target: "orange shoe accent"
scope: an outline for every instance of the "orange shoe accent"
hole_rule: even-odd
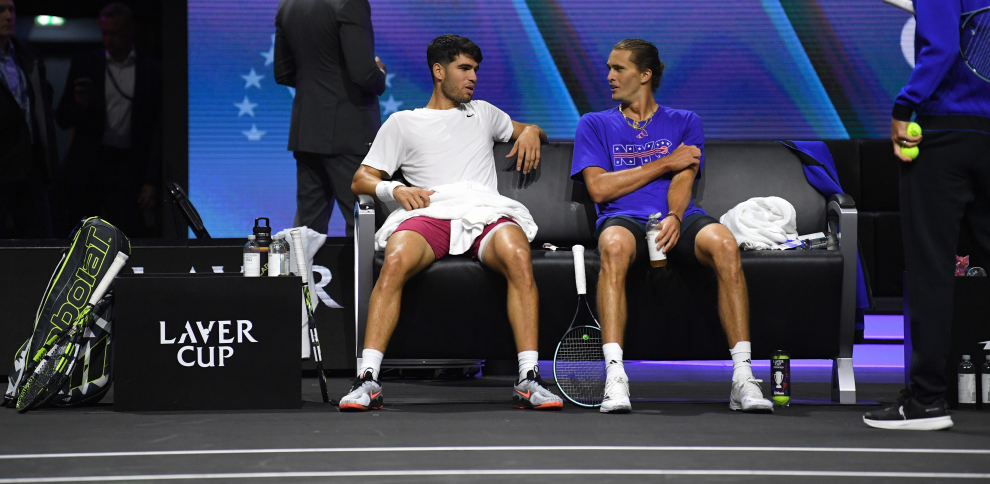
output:
[[[531,395],[531,391],[527,391],[526,393],[516,390],[516,392],[522,396],[527,399],[529,399]]]
[[[370,393],[370,397],[372,400],[376,398],[376,397],[382,393],[381,389],[379,392],[375,393],[374,392]]]
[[[535,407],[534,409],[542,410],[543,409],[560,409],[564,406],[562,402],[548,402]]]
[[[359,404],[355,403],[346,403],[338,405],[341,410],[355,410],[364,411],[369,409],[369,408]]]

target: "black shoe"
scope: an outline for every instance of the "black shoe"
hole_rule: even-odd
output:
[[[939,430],[951,428],[953,424],[952,420],[948,413],[946,401],[941,398],[930,404],[922,404],[913,397],[910,391],[905,389],[901,393],[896,403],[884,409],[866,413],[863,417],[863,422],[874,428],[912,430]]]

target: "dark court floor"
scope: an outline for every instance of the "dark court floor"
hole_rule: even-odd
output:
[[[364,482],[413,483],[452,482],[767,482],[937,482],[964,479],[990,480],[990,412],[954,412],[955,429],[939,432],[899,432],[870,429],[860,421],[865,406],[794,405],[770,415],[740,414],[727,409],[728,382],[634,382],[634,413],[626,415],[606,415],[569,405],[557,413],[511,409],[511,377],[482,377],[457,381],[384,380],[385,409],[364,413],[342,413],[320,401],[315,378],[303,379],[304,406],[296,411],[113,413],[111,395],[100,406],[76,409],[44,409],[21,415],[10,409],[0,409],[0,482],[137,482],[150,481]],[[891,401],[900,387],[894,383],[860,383],[859,398]],[[828,398],[828,383],[800,382],[793,386],[805,399]],[[344,395],[351,383],[347,378],[331,379],[332,394]]]

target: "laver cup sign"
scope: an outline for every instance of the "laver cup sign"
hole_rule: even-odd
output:
[[[200,273],[196,274],[133,274],[117,278],[117,318],[114,411],[249,409],[298,408],[301,404],[300,317],[301,279],[295,276],[246,278],[237,273],[223,274]]]
[[[221,367],[225,366],[225,361],[234,356],[235,346],[244,343],[259,343],[251,334],[253,323],[248,320],[221,320],[217,321],[186,321],[179,338],[167,338],[168,330],[166,321],[160,321],[160,345],[181,345],[176,353],[179,364],[185,367],[191,367],[195,365],[205,368],[217,366]],[[213,344],[210,343],[213,335]]]

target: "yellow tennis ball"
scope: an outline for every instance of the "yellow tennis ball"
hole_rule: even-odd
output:
[[[916,159],[919,154],[919,148],[916,146],[912,147],[901,147],[901,153],[909,158],[913,160]]]
[[[921,126],[914,122],[908,124],[906,132],[909,136],[914,137],[921,136],[922,132]]]

